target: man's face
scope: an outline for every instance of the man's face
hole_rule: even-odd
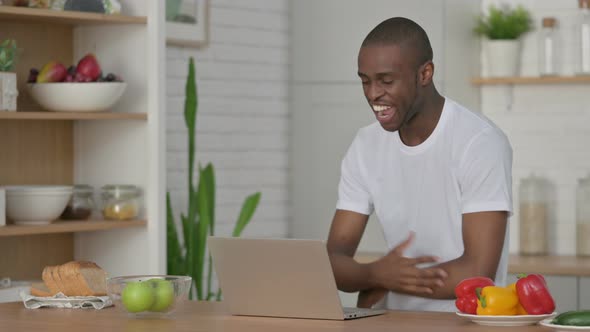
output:
[[[412,109],[417,98],[417,72],[415,60],[410,51],[396,45],[375,45],[371,46],[361,47],[358,58],[358,74],[361,79],[364,93],[373,112],[383,128],[388,131],[398,131],[414,113]]]

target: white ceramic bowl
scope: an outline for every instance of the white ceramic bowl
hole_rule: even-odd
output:
[[[73,190],[72,186],[6,186],[6,213],[9,220],[16,224],[25,225],[30,225],[47,224],[57,219],[64,210],[72,194]]]
[[[28,89],[30,94],[40,106],[49,111],[86,112],[108,111],[118,100],[126,89],[127,83],[123,82],[95,82],[79,83],[60,82],[56,83],[28,83]]]

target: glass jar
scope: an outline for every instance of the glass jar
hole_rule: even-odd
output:
[[[539,74],[542,76],[546,76],[557,75],[557,62],[556,53],[558,40],[556,28],[556,19],[552,17],[546,17],[542,19],[542,28],[539,35]]]
[[[102,214],[106,219],[117,220],[127,220],[135,218],[139,215],[140,206],[141,190],[137,187],[133,185],[106,185],[101,188],[102,206]]]
[[[548,220],[549,212],[547,195],[545,182],[540,178],[533,175],[522,180],[519,189],[519,200],[520,234],[519,238],[520,242],[520,253],[526,255],[538,255],[547,254],[548,250]]]
[[[579,11],[576,29],[576,37],[578,42],[576,44],[578,48],[577,52],[578,62],[577,74],[586,75],[590,74],[590,0],[579,0]]]
[[[590,176],[579,180],[576,192],[576,242],[577,256],[590,256]]]
[[[64,220],[84,220],[89,218],[92,214],[94,207],[95,207],[93,195],[94,195],[94,190],[92,186],[86,185],[75,185],[73,188],[73,192],[68,204],[65,209],[60,218]]]

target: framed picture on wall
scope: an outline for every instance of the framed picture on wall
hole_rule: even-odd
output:
[[[201,47],[207,44],[208,40],[208,20],[209,0],[166,0],[166,38],[167,44],[172,45],[195,47]]]

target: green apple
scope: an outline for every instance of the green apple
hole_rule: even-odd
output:
[[[139,282],[129,282],[124,289],[122,293],[121,299],[124,306],[129,312],[134,313],[145,311],[150,309],[155,299],[155,295],[150,282]]]
[[[174,301],[174,288],[171,282],[163,279],[152,279],[148,281],[151,282],[154,291],[155,297],[154,301],[150,309],[152,311],[165,311],[170,308]]]

